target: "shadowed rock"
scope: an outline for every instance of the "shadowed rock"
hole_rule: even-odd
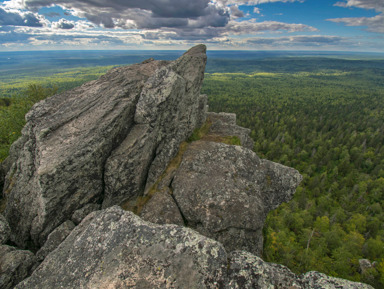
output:
[[[73,223],[77,225],[78,224],[89,214],[94,211],[96,211],[100,209],[100,205],[98,204],[87,204],[82,208],[75,211],[72,216],[71,219],[73,222]]]
[[[55,229],[54,231],[50,233],[43,247],[36,253],[36,257],[37,257],[39,261],[41,261],[51,252],[59,246],[62,242],[70,233],[75,227],[74,223],[73,222],[68,220]]]
[[[203,139],[208,140],[213,139],[218,136],[218,137],[223,136],[234,136],[238,137],[243,147],[253,150],[254,142],[249,135],[252,130],[236,125],[236,114],[232,113],[221,113],[207,112],[207,118],[212,122],[209,132],[209,134]]]
[[[184,226],[184,221],[179,209],[171,195],[171,192],[168,190],[164,191],[157,191],[145,206],[140,215],[144,220],[158,224],[174,224]]]
[[[33,268],[37,263],[37,259],[32,252],[24,250],[19,250],[13,247],[4,245],[0,245],[0,288],[5,289],[9,289],[14,288],[14,286],[30,275]]]

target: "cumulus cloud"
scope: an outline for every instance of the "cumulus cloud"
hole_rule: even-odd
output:
[[[52,22],[52,28],[57,29],[73,29],[75,26],[75,22],[73,21],[69,21],[65,19],[61,19],[57,22]]]
[[[373,32],[384,33],[384,14],[381,14],[374,17],[363,17],[345,18],[327,19],[330,21],[338,23],[343,23],[348,26],[366,26],[368,31]]]
[[[11,0],[3,2],[0,6],[7,14],[14,13],[14,18],[18,15],[21,19],[11,20],[10,14],[6,19],[0,13],[0,21],[8,21],[9,25],[16,25],[15,23],[25,23],[25,28],[18,26],[17,31],[22,34],[31,36],[26,40],[35,45],[47,43],[52,46],[55,40],[60,44],[93,43],[118,45],[138,43],[159,45],[202,42],[217,43],[224,45],[232,45],[245,35],[259,34],[265,32],[279,33],[283,32],[292,33],[305,31],[310,33],[318,29],[307,25],[270,21],[258,22],[254,20],[246,20],[241,5],[255,5],[273,2],[304,2],[300,0],[256,0],[250,1],[240,0],[124,0]],[[42,16],[37,14],[41,7],[60,6],[63,10],[64,15],[71,15],[82,19],[72,20],[62,19],[51,22]],[[99,27],[108,28],[108,39],[102,38],[106,30],[96,29],[89,29]],[[254,13],[260,13],[258,7],[254,7]],[[59,17],[54,13],[47,16]],[[33,24],[40,29],[32,29]],[[25,21],[28,15],[31,19]],[[34,15],[35,23],[31,20]]]
[[[245,43],[249,45],[253,45],[281,47],[291,47],[295,46],[308,47],[320,47],[344,45],[349,42],[348,39],[342,37],[336,36],[312,35],[298,35],[296,36],[290,36],[271,38],[254,38],[246,39]]]
[[[297,32],[306,31],[317,31],[317,29],[313,27],[302,24],[292,24],[273,21],[256,22],[252,21],[243,21],[241,22],[231,21],[226,28],[225,34],[236,34],[234,35],[246,34],[259,33],[265,31],[270,31],[274,32],[279,31]]]
[[[113,14],[120,13],[122,18],[125,12],[130,9],[139,9],[149,11],[153,14],[154,17],[165,17],[170,18],[174,17],[181,18],[199,17],[211,12],[207,10],[211,5],[209,0],[196,0],[192,1],[188,0],[166,0],[162,1],[154,0],[144,0],[140,1],[134,0],[111,0],[107,1],[103,0],[43,0],[25,0],[24,5],[30,9],[36,9],[53,5],[61,5],[70,9],[78,9],[87,13],[96,12],[110,13]]]
[[[230,6],[231,14],[232,17],[235,18],[239,18],[244,17],[244,13],[239,9],[237,5],[232,5],[234,6]]]
[[[242,33],[257,33],[261,31],[284,31],[288,32],[305,31],[314,31],[314,28],[301,24],[290,24],[275,22],[252,23],[245,21],[234,22],[234,20],[244,17],[244,13],[239,9],[239,5],[252,5],[270,2],[293,2],[302,0],[256,0],[252,1],[236,0],[165,0],[161,1],[157,0],[106,0],[25,0],[24,4],[26,8],[36,12],[39,8],[55,5],[59,5],[77,17],[85,18],[96,25],[106,28],[114,28],[148,30],[161,29],[168,32],[172,31],[175,38],[196,39],[204,40],[209,38],[232,34],[238,35]],[[60,22],[54,25],[56,27],[69,29],[72,24]],[[61,23],[61,27],[56,26]]]
[[[335,4],[335,6],[344,7],[354,7],[366,9],[373,9],[379,12],[384,12],[384,2],[381,0],[347,0],[343,1],[340,1]]]
[[[34,13],[28,12],[24,12],[16,10],[12,10],[4,9],[0,6],[0,25],[3,26],[21,26],[42,27],[44,23],[44,22],[42,17]]]
[[[234,4],[241,5],[247,5],[251,6],[261,4],[276,2],[281,2],[285,3],[290,2],[303,2],[306,0],[253,0],[249,1],[245,0],[213,0],[213,2],[219,2],[224,4],[225,5],[230,5]]]
[[[249,21],[243,21],[239,22],[232,20],[224,27],[203,27],[192,29],[183,29],[163,30],[161,31],[173,32],[166,34],[168,39],[191,40],[196,40],[206,41],[213,38],[218,38],[262,33],[267,31],[270,32],[279,32],[283,31],[288,32],[315,31],[318,29],[305,25],[301,24],[290,24],[272,21],[259,22]]]
[[[364,9],[372,9],[379,13],[379,14],[373,17],[350,17],[342,18],[328,19],[328,21],[339,23],[343,23],[348,26],[366,26],[368,31],[373,32],[384,33],[384,0],[347,0],[341,1],[336,3],[335,6],[350,8],[354,7]]]
[[[225,26],[230,17],[231,11],[238,17],[242,14],[240,10],[232,7],[224,7],[215,2],[208,0],[166,0],[162,1],[154,0],[108,0],[110,1],[101,0],[25,0],[24,4],[26,8],[35,11],[42,7],[47,7],[53,5],[59,5],[66,9],[71,10],[73,15],[86,18],[97,25],[107,28],[134,28],[132,24],[127,27],[127,22],[133,21],[137,28],[142,29],[153,29],[165,27],[187,27],[191,23],[196,26],[203,25],[216,27]],[[202,24],[195,24],[200,21]]]

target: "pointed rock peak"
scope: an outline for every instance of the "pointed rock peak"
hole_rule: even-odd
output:
[[[206,54],[206,50],[207,50],[206,46],[204,44],[200,44],[198,45],[197,45],[191,48],[186,52],[182,55],[191,55]]]
[[[10,240],[21,247],[38,249],[43,245],[52,231],[88,205],[103,204],[103,208],[135,199],[142,194],[146,185],[150,186],[160,176],[170,160],[175,156],[181,143],[191,135],[195,128],[205,122],[206,98],[199,95],[203,80],[206,60],[205,47],[196,48],[176,61],[166,61],[147,59],[144,63],[115,68],[97,80],[89,82],[79,87],[54,96],[35,105],[29,113],[22,137],[13,147],[9,158],[13,163],[9,166],[4,188],[7,193],[7,204],[4,215],[11,228]]]

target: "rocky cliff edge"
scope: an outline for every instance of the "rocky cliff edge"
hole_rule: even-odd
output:
[[[27,122],[20,139],[12,146],[9,157],[3,165],[5,174],[3,195],[7,202],[4,217],[0,216],[1,243],[0,250],[0,288],[41,288],[104,288],[371,288],[366,285],[328,277],[315,271],[298,277],[284,266],[267,263],[257,257],[262,251],[262,230],[267,213],[292,197],[302,177],[296,170],[260,158],[252,151],[253,143],[249,136],[249,130],[236,126],[236,115],[223,113],[207,113],[206,96],[200,94],[206,61],[206,47],[198,44],[176,60],[171,62],[150,59],[140,64],[116,68],[100,78],[75,89],[49,98],[35,105],[26,116]]]

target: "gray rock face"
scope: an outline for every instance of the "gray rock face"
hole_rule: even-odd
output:
[[[146,220],[158,223],[168,223],[181,224],[181,216],[185,225],[196,230],[200,233],[221,242],[227,250],[245,250],[261,256],[263,245],[263,236],[262,231],[265,219],[269,211],[274,209],[283,202],[290,201],[302,177],[296,170],[265,160],[260,160],[256,154],[246,147],[230,145],[218,142],[223,140],[227,137],[236,136],[248,147],[253,148],[253,142],[249,136],[250,131],[236,125],[236,115],[227,113],[208,113],[207,118],[210,126],[207,134],[199,141],[192,142],[183,154],[180,166],[168,176],[163,178],[158,187],[159,191],[155,194],[156,200],[151,200],[145,205],[141,216]],[[167,218],[158,217],[162,212],[169,212]],[[171,206],[173,214],[169,213]],[[164,197],[159,198],[157,194]]]
[[[173,196],[189,226],[204,235],[223,243],[227,250],[246,250],[255,254],[261,254],[263,245],[262,230],[267,213],[282,203],[291,199],[302,177],[296,170],[268,161],[259,159],[255,153],[246,148],[219,143],[203,141],[198,141],[191,144],[183,156],[183,160],[172,182]]]
[[[9,289],[14,288],[14,286],[30,275],[31,271],[37,263],[37,261],[33,253],[29,251],[21,250],[17,250],[16,248],[4,245],[0,245],[0,288],[5,289]]]
[[[58,227],[52,232],[49,235],[44,245],[36,254],[37,259],[40,261],[44,260],[45,257],[51,252],[59,246],[62,242],[70,233],[75,227],[74,223],[68,220]]]
[[[206,97],[199,94],[204,74],[206,59],[205,46],[199,45],[186,52],[181,58],[173,62],[155,61],[113,69],[96,81],[92,81],[78,88],[47,99],[35,105],[26,116],[27,123],[23,130],[22,135],[12,148],[7,162],[8,172],[5,180],[4,191],[8,203],[4,213],[12,228],[11,240],[21,247],[41,247],[51,231],[66,220],[70,219],[74,212],[88,204],[102,203],[106,207],[134,199],[161,174],[168,162],[177,152],[179,144],[192,132],[194,128],[204,122],[205,112],[201,107],[205,107]]]
[[[102,207],[98,204],[87,204],[82,208],[75,211],[72,216],[71,219],[73,222],[73,223],[77,225],[78,224],[89,214],[94,211],[96,211],[100,209]]]
[[[186,139],[196,127],[200,126],[205,120],[205,111],[200,108],[206,106],[206,97],[199,94],[203,79],[206,60],[205,47],[198,46],[191,49],[179,59],[169,65],[158,70],[145,83],[137,104],[134,119],[135,125],[119,148],[114,151],[106,163],[105,178],[106,189],[103,204],[104,208],[114,204],[119,204],[125,201],[134,201],[138,195],[145,187],[149,188],[162,173],[171,159],[177,154],[180,143]]]
[[[11,232],[11,230],[7,221],[4,216],[0,214],[0,245],[5,244],[9,239]]]
[[[185,225],[180,211],[171,195],[171,192],[168,190],[164,191],[157,191],[151,199],[150,199],[141,212],[140,215],[144,220],[154,223],[159,224],[172,224],[181,225],[181,226]]]
[[[360,272],[362,272],[362,273],[366,271],[367,270],[372,268],[372,262],[371,264],[370,260],[366,259],[359,259]]]
[[[80,225],[76,227],[60,246],[45,259],[29,278],[18,284],[15,288],[141,288],[278,288],[372,288],[361,284],[333,278],[325,278],[317,273],[312,273],[316,280],[309,280],[309,274],[302,278],[294,274],[283,266],[267,263],[247,252],[236,252],[228,253],[221,244],[205,237],[192,230],[174,225],[156,225],[144,221],[130,212],[126,212],[115,206],[105,210],[95,212],[86,217]],[[336,287],[340,284],[351,287]]]
[[[208,137],[205,138],[205,140],[209,140],[209,135],[212,139],[215,136],[235,136],[239,138],[242,146],[252,150],[254,145],[254,141],[250,138],[249,133],[250,135],[251,130],[246,128],[241,127],[236,124],[236,114],[230,113],[220,113],[208,112],[207,117],[212,123],[210,128]]]
[[[0,192],[2,192],[4,184],[5,174],[5,168],[4,170],[3,165],[1,161],[0,164]],[[0,193],[0,200],[3,197]]]
[[[240,289],[245,288],[293,288],[291,289],[305,288],[302,283],[300,278],[293,273],[286,267],[281,265],[264,262],[262,259],[247,252],[241,251],[233,251],[229,256],[229,260],[228,273],[230,282],[228,288],[236,288]]]
[[[328,276],[322,273],[311,271],[301,276],[302,281],[305,288],[321,289],[331,288],[354,289],[373,289],[373,287],[369,285],[357,282],[353,282],[346,280],[338,278]]]
[[[63,288],[168,288],[214,288],[218,281],[224,279],[226,259],[226,253],[223,247],[214,241],[197,234],[191,230],[173,225],[161,226],[145,222],[130,212],[126,212],[115,206],[100,212],[96,212],[86,218],[67,238],[58,249],[51,253],[29,278],[15,288],[57,288],[58,283]]]

